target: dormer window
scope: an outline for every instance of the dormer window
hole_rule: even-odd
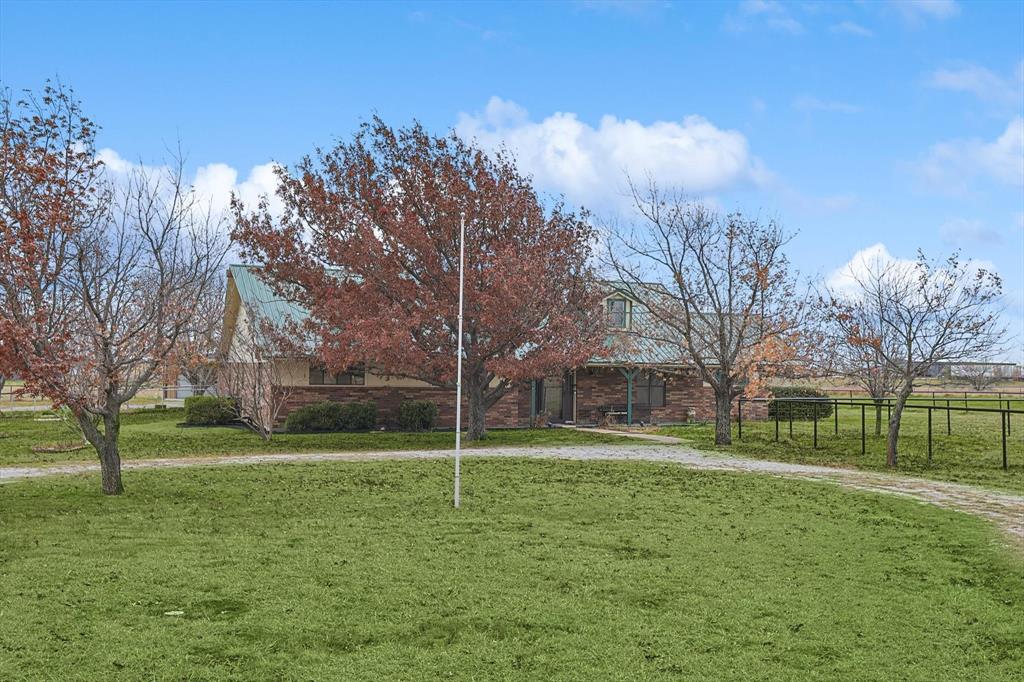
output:
[[[608,322],[611,327],[621,329],[626,329],[628,325],[628,303],[626,299],[622,298],[611,298],[606,301]]]

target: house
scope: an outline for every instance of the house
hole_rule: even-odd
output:
[[[577,368],[569,368],[561,375],[541,378],[514,386],[487,412],[487,427],[526,427],[542,422],[590,424],[609,422],[679,423],[714,419],[714,398],[712,389],[680,355],[677,344],[650,340],[631,333],[644,314],[637,303],[613,283],[607,283],[608,293],[603,303],[609,326],[606,353]],[[401,402],[408,400],[431,400],[439,406],[439,426],[453,428],[455,420],[455,389],[438,388],[420,380],[391,376],[368,367],[331,375],[311,357],[311,344],[298,344],[295,353],[272,359],[273,369],[267,379],[284,399],[281,417],[300,406],[327,400],[336,401],[375,400],[382,424],[395,424]],[[292,303],[280,299],[259,277],[255,266],[233,265],[228,269],[223,341],[228,356],[239,362],[253,355],[243,340],[249,336],[254,315],[278,325],[303,321],[309,313]]]

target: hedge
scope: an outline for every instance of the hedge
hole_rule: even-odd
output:
[[[297,408],[288,415],[285,421],[286,431],[294,433],[330,432],[335,431],[364,431],[372,429],[376,424],[376,404],[372,401],[357,401],[346,403],[325,401]]]
[[[237,415],[233,399],[227,397],[209,396],[191,396],[184,399],[184,405],[185,423],[191,425],[220,425],[229,423],[235,420]]]
[[[432,429],[436,426],[438,418],[438,407],[434,402],[423,400],[415,400],[413,401],[404,401],[400,404],[399,413],[399,425],[402,431],[427,431]]]
[[[768,418],[775,418],[777,409],[779,419],[790,419],[790,410],[792,410],[792,419],[804,421],[814,419],[815,411],[819,420],[832,416],[833,406],[831,400],[821,400],[830,398],[827,393],[817,389],[802,387],[775,387],[770,390],[774,398],[817,398],[817,401],[803,401],[791,400],[779,401],[771,400],[768,404]]]

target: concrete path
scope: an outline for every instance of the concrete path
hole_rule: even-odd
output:
[[[976,515],[989,519],[1006,532],[1020,546],[1024,547],[1024,496],[999,492],[968,485],[857,470],[759,460],[703,453],[681,445],[602,445],[473,449],[463,452],[470,457],[528,457],[582,460],[637,460],[675,463],[695,469],[763,473],[782,477],[833,483],[847,488],[898,495],[946,508]],[[125,470],[180,467],[267,464],[289,462],[356,461],[371,460],[445,458],[454,456],[451,450],[397,451],[354,453],[276,454],[191,458],[130,460],[123,463]],[[98,463],[70,463],[59,465],[28,467],[0,467],[0,483],[57,475],[85,474],[99,471]]]

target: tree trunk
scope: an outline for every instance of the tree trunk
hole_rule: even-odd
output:
[[[716,390],[715,445],[731,445],[731,389],[726,387],[721,390]]]
[[[912,383],[901,389],[896,398],[889,421],[887,439],[887,465],[894,468],[898,465],[898,442],[902,413],[908,398],[913,389]]]
[[[875,407],[875,436],[880,436],[882,428],[882,418],[883,402],[879,399],[874,399]]]
[[[468,428],[466,436],[467,440],[472,441],[482,439],[486,432],[485,420],[486,410],[484,392],[486,387],[482,377],[470,377],[464,387],[466,389],[468,406]]]
[[[103,493],[109,495],[121,495],[124,491],[121,476],[121,463],[118,446],[120,423],[119,406],[115,406],[110,415],[103,417],[104,431],[101,433],[91,419],[89,414],[83,411],[77,411],[75,415],[86,438],[96,451],[99,457],[101,469],[101,484]]]

